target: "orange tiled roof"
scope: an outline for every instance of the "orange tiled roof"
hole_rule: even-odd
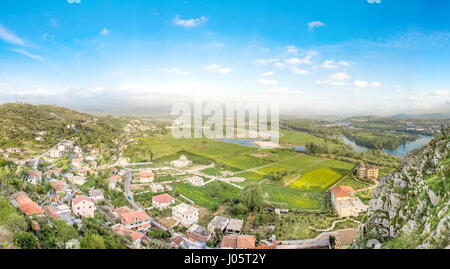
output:
[[[144,210],[138,210],[136,211],[126,212],[122,214],[121,215],[122,219],[125,223],[130,224],[134,223],[138,221],[143,221],[148,219],[149,218]]]
[[[93,199],[90,198],[85,196],[78,196],[76,197],[72,200],[72,204],[76,204],[75,205],[82,201],[86,201],[94,203]]]
[[[339,186],[331,188],[331,192],[333,193],[334,197],[338,198],[343,197],[348,197],[352,195],[350,194],[354,192],[354,191],[352,187],[348,186]]]
[[[154,200],[159,203],[168,203],[175,200],[175,198],[168,194],[164,193],[165,194],[158,195],[153,197]]]
[[[246,249],[250,249],[255,248],[255,243],[256,239],[255,236],[249,235],[230,235],[228,236],[224,236],[221,243],[221,247],[224,248],[233,248]]]
[[[28,203],[19,205],[20,208],[23,213],[29,216],[31,216],[34,214],[39,215],[44,213],[40,207],[34,202],[30,202],[32,203]]]
[[[55,209],[51,206],[44,206],[43,209],[47,214],[47,215],[53,219],[60,219],[61,217],[61,216],[57,214]]]
[[[127,228],[127,227],[121,224],[120,224],[113,226],[112,229],[114,232],[120,235],[127,236],[127,235],[131,236],[131,237],[134,243],[135,242],[144,236],[140,233]]]
[[[139,174],[141,178],[154,177],[155,175],[153,172],[149,171],[141,171]]]
[[[51,181],[50,183],[54,190],[55,189],[57,191],[64,191],[64,184],[62,180],[58,181]]]

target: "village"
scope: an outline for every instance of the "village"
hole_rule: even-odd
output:
[[[215,167],[214,162],[208,165],[197,164],[181,153],[178,159],[165,162],[164,166],[153,166],[152,162],[130,163],[128,158],[121,156],[119,144],[114,164],[98,165],[98,161],[102,159],[102,151],[90,144],[83,150],[75,141],[64,139],[43,154],[25,161],[18,159],[14,162],[27,168],[23,183],[37,187],[50,184],[51,188],[48,193],[38,196],[40,200],[34,201],[23,191],[12,194],[10,200],[24,215],[31,219],[35,233],[39,236],[40,227],[35,218],[45,218],[51,226],[52,220],[62,220],[80,231],[85,219],[96,218],[104,220],[104,225],[117,234],[130,239],[129,248],[153,248],[155,243],[161,248],[206,249],[210,248],[245,249],[333,248],[351,245],[359,229],[323,230],[316,238],[297,240],[278,240],[273,232],[269,238],[258,238],[253,234],[244,234],[245,219],[232,218],[226,214],[210,216],[206,216],[203,208],[173,188],[171,183],[181,183],[196,187],[202,187],[217,181],[239,190],[244,189],[240,184],[247,179],[227,170],[220,175],[212,175],[202,172]],[[355,191],[349,186],[331,187],[329,192],[332,208],[343,222],[347,219],[367,210],[367,206],[357,197],[353,195]],[[378,167],[359,165],[355,172],[359,178],[378,179]],[[80,243],[76,238],[66,243],[65,248],[80,248]],[[103,188],[94,188],[93,179],[100,176],[104,179]],[[289,209],[273,208],[272,214],[279,215],[289,213]],[[7,149],[4,158],[8,158],[8,153],[20,153],[20,149]],[[128,125],[124,131],[127,137],[133,133],[132,126]],[[274,225],[269,225],[268,230],[275,230]],[[149,129],[133,126],[140,131]],[[133,138],[126,138],[128,142],[133,142]],[[143,197],[136,201],[134,197]],[[341,221],[334,221],[333,226]]]

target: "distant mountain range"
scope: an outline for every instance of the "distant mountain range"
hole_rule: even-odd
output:
[[[396,114],[391,116],[392,118],[403,119],[450,119],[450,113],[433,113],[419,114],[415,115],[411,114],[399,113],[401,114]]]

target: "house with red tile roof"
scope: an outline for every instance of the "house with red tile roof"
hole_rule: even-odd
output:
[[[255,243],[256,239],[255,236],[251,235],[226,235],[228,236],[224,236],[220,245],[221,248],[228,249],[251,249],[255,248]]]
[[[175,198],[168,194],[164,193],[164,194],[157,195],[152,197],[152,206],[160,210],[166,209],[170,207],[170,205],[174,204],[175,202]]]
[[[352,187],[348,186],[338,186],[330,189],[331,197],[331,201],[334,208],[340,217],[358,216],[360,212],[367,210],[368,206],[364,205],[360,200],[353,195],[354,191]]]
[[[82,165],[82,161],[83,163],[82,159],[73,159],[72,161],[72,165],[76,168],[80,168]]]
[[[140,247],[142,241],[145,237],[145,235],[138,232],[132,230],[126,227],[125,225],[121,224],[117,224],[111,227],[114,232],[120,235],[124,236],[128,236],[131,238],[132,242],[136,247]]]
[[[86,218],[90,218],[94,217],[94,215],[96,208],[95,204],[93,199],[85,196],[80,195],[80,196],[75,197],[72,201],[72,211],[75,216],[81,216]]]
[[[39,205],[31,200],[25,192],[20,192],[15,194],[14,195],[14,199],[17,205],[24,214],[28,216],[31,216],[35,214],[39,216],[43,214],[44,212],[39,206]]]
[[[44,206],[43,209],[46,212],[47,216],[48,216],[53,219],[61,219],[61,216],[58,214],[57,213],[54,207],[52,206]]]
[[[146,183],[154,181],[155,175],[152,171],[141,171],[139,174],[139,181],[142,183]]]
[[[144,210],[132,210],[125,206],[115,210],[116,213],[118,213],[121,219],[122,224],[126,226],[127,228],[132,229],[140,230],[144,231],[149,229],[151,224],[151,220]]]
[[[52,187],[55,191],[56,192],[65,192],[64,185],[64,181],[62,180],[54,180],[50,181],[50,183]]]

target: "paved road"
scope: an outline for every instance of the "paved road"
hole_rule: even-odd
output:
[[[132,174],[131,170],[127,169],[127,176],[125,179],[124,183],[125,193],[124,193],[126,198],[131,204],[134,210],[135,209],[140,209],[136,203],[135,202],[132,193],[130,189],[130,185],[132,176]]]

